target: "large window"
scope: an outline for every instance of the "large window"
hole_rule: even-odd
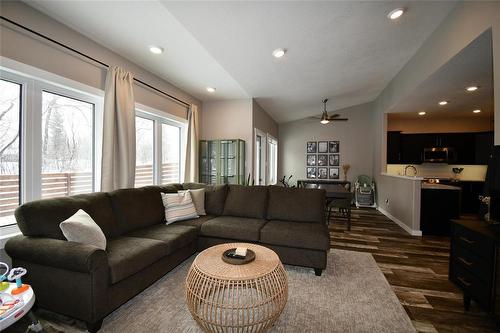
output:
[[[1,68],[0,75],[0,226],[15,224],[14,211],[21,203],[38,199],[79,194],[94,191],[96,182],[95,174],[97,153],[96,122],[96,112],[100,112],[101,99],[86,92],[73,90],[70,85],[75,83],[67,79],[68,86],[60,83],[54,84],[10,72]]]
[[[21,94],[22,88],[21,84],[16,83],[4,80],[0,80],[0,226],[8,225],[16,222],[13,215],[15,209],[20,203],[20,145],[21,111]]]
[[[136,164],[135,183],[135,187],[139,187],[154,184],[154,171],[153,167],[154,161],[154,121],[152,120],[141,117],[136,117]]]
[[[162,142],[162,149],[161,182],[162,184],[178,182],[180,181],[180,157],[181,135],[181,131],[180,127],[163,123],[161,124]]]
[[[157,184],[177,183],[181,181],[182,168],[181,157],[181,151],[183,132],[185,125],[181,120],[175,120],[165,117],[165,113],[140,105],[140,109],[136,110],[136,172],[135,187]]]
[[[41,150],[42,158],[42,198],[54,197],[71,195],[92,192],[94,188],[93,180],[94,152],[94,130],[94,104],[48,92],[43,90],[42,95],[42,146]]]

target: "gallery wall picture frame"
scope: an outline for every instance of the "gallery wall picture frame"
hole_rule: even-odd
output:
[[[320,166],[328,166],[328,155],[326,154],[318,154],[317,157],[317,165]]]
[[[316,166],[317,164],[317,155],[312,154],[308,154],[307,157],[307,166]]]
[[[333,167],[329,168],[329,179],[339,179],[339,168],[337,167]]]
[[[320,179],[328,179],[328,168],[326,167],[318,167],[317,170],[317,178]]]
[[[316,167],[307,167],[306,170],[306,177],[309,179],[315,179],[317,178]]]
[[[315,141],[308,141],[306,147],[307,153],[309,154],[313,153],[317,153],[317,142]]]
[[[329,153],[334,153],[338,154],[340,152],[339,141],[329,141]]]
[[[339,166],[340,164],[340,155],[338,154],[330,154],[329,157],[329,166]]]
[[[319,153],[328,153],[328,141],[319,141],[317,146],[318,152]]]

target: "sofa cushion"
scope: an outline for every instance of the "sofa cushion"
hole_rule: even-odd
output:
[[[265,244],[286,246],[290,247],[311,249],[318,250],[328,250],[330,247],[330,240],[328,228],[326,225],[317,223],[310,223],[272,220],[267,223],[260,231],[260,242]]]
[[[228,187],[227,185],[210,185],[199,183],[190,182],[192,183],[182,183],[182,188],[188,190],[205,188],[205,208],[206,214],[219,216],[223,214],[224,208]]]
[[[100,227],[95,222],[84,210],[80,209],[73,215],[71,217],[60,223],[60,228],[67,240],[80,243],[82,244],[94,246],[102,250],[106,250],[106,238]]]
[[[123,236],[158,240],[166,243],[166,255],[170,254],[196,240],[198,231],[196,227],[191,226],[177,225],[175,223],[169,225],[161,224],[150,226],[127,233]]]
[[[74,215],[80,208],[87,212],[102,230],[107,238],[115,237],[119,234],[118,223],[113,211],[110,198],[107,193],[93,193],[64,197],[38,200],[25,203],[16,209],[15,214],[18,225],[22,233],[26,236],[41,237],[45,237],[66,240],[58,224]]]
[[[170,190],[173,194],[177,192],[176,187],[172,186],[166,186],[162,187],[154,186],[148,186],[139,188],[117,190],[109,193],[111,198],[112,206],[120,225],[120,229],[121,233],[125,233],[129,231],[139,229],[148,226],[161,223],[165,220],[165,212],[161,197],[160,192],[168,193]]]
[[[261,219],[265,218],[266,214],[268,189],[266,186],[253,186],[231,185],[228,188],[228,192],[224,207],[223,215],[228,216],[236,216]]]
[[[266,221],[262,219],[247,218],[230,216],[219,216],[207,221],[201,226],[200,235],[210,237],[226,238],[238,240],[259,241],[260,231],[262,227],[266,224]]]
[[[226,185],[219,185],[217,186],[207,186],[205,193],[205,210],[208,215],[214,215],[219,216],[223,214],[227,194],[228,186]]]
[[[112,285],[136,273],[149,266],[166,255],[167,249],[167,243],[157,240],[133,237],[126,237],[120,236],[108,242],[106,251],[108,259],[108,263],[110,270],[110,281]]]
[[[272,220],[295,221],[325,223],[325,216],[324,212],[325,208],[325,191],[316,189],[288,188],[277,186],[269,186],[269,202],[267,212],[267,219]]]
[[[198,218],[188,220],[180,221],[174,223],[171,225],[178,225],[191,226],[196,227],[197,231],[199,231],[202,225],[207,221],[214,218],[216,216],[212,215],[203,215],[205,216],[201,216]]]

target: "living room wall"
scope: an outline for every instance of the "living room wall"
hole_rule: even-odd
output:
[[[284,176],[294,175],[291,180],[294,184],[298,179],[306,179],[306,141],[340,141],[340,179],[343,179],[342,164],[350,164],[351,168],[348,174],[348,180],[354,181],[355,177],[362,174],[372,176],[372,164],[373,148],[371,141],[373,134],[372,115],[374,106],[369,103],[334,111],[344,117],[350,118],[347,122],[333,122],[327,125],[320,124],[319,119],[305,119],[284,123],[279,125],[278,170],[278,180]]]
[[[386,134],[385,130],[387,125],[386,114],[391,112],[391,108],[404,98],[420,84],[482,33],[488,29],[492,29],[493,59],[493,80],[497,83],[494,87],[495,110],[494,114],[496,119],[500,119],[500,83],[500,2],[459,2],[456,7],[383,91],[374,103],[375,107],[373,117],[374,130],[372,140],[374,145],[373,166],[373,172],[379,185],[378,202],[380,208],[393,216],[409,227],[412,228],[412,222],[407,219],[412,213],[407,211],[413,209],[411,203],[405,203],[397,204],[397,201],[391,200],[395,195],[392,190],[396,185],[405,187],[407,192],[412,191],[412,184],[410,180],[403,184],[396,178],[384,175],[386,155]],[[500,144],[500,121],[496,121],[494,125],[495,129],[495,144]]]
[[[106,75],[105,69],[51,43],[16,28],[2,20],[0,27],[0,55],[99,89],[103,89]],[[0,6],[0,11],[5,17],[28,27],[108,64],[119,66],[133,73],[137,78],[185,101],[197,105],[201,111],[202,102],[166,81],[151,73],[83,35],[19,1],[1,1]],[[187,116],[185,106],[145,88],[134,84],[134,91],[136,102],[183,118]]]

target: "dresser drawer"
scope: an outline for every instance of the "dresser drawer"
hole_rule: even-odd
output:
[[[475,276],[482,280],[486,283],[490,284],[492,282],[493,274],[492,270],[494,265],[491,258],[480,257],[459,244],[453,247],[453,251],[452,255],[453,265],[457,265],[461,266]]]
[[[464,248],[483,258],[492,258],[494,251],[494,244],[493,240],[478,233],[468,229],[460,225],[455,224],[453,230],[453,241],[456,247],[462,246]]]
[[[465,269],[460,265],[455,265],[453,268],[453,273],[450,277],[452,281],[458,285],[464,292],[468,296],[477,302],[488,312],[491,308],[491,304],[490,285],[481,280]]]

